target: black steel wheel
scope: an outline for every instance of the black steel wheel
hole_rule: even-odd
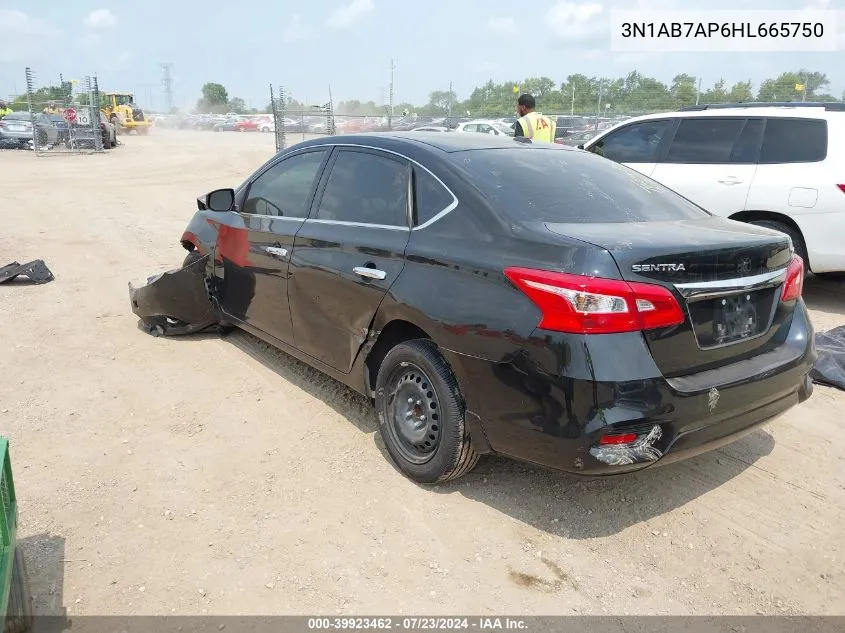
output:
[[[456,379],[449,365],[431,340],[412,340],[398,345],[388,352],[379,370],[376,385],[376,403],[380,432],[388,452],[399,469],[412,479],[421,483],[438,483],[462,476],[475,466],[479,456],[474,450],[465,422],[465,410]]]

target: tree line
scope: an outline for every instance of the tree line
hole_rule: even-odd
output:
[[[782,73],[776,77],[765,79],[756,88],[751,81],[741,81],[729,86],[723,79],[705,87],[697,76],[678,73],[669,84],[635,71],[616,79],[573,74],[558,84],[550,77],[535,77],[498,83],[491,80],[475,88],[466,99],[461,100],[453,90],[433,90],[425,104],[403,102],[394,104],[394,115],[399,116],[405,111],[425,116],[509,116],[514,113],[517,95],[526,92],[535,96],[539,111],[557,114],[596,115],[635,114],[671,110],[700,103],[795,101],[845,101],[845,91],[838,99],[830,93],[830,81],[824,73],[802,69]],[[204,84],[195,109],[197,113],[224,113],[251,114],[272,112],[272,104],[268,103],[262,110],[248,108],[242,98],[229,96],[227,89],[221,83],[209,82]],[[338,102],[334,109],[337,114],[365,116],[385,116],[388,108],[373,101],[346,100]],[[40,88],[33,95],[35,103],[54,101],[67,103],[73,99],[71,83]],[[287,97],[284,105],[291,113],[311,110],[312,106]],[[13,110],[27,110],[27,97],[24,93],[11,100],[10,105]],[[87,103],[87,94],[76,97],[79,104]]]
[[[559,84],[549,77],[530,77],[526,79],[496,83],[492,80],[474,89],[467,99],[461,100],[454,91],[438,90],[431,92],[427,103],[420,105],[401,103],[394,105],[394,113],[400,113],[406,109],[421,115],[440,116],[449,113],[458,116],[508,116],[513,114],[518,94],[529,92],[535,97],[540,111],[558,114],[573,113],[579,115],[614,114],[635,114],[669,110],[701,103],[796,101],[845,101],[845,93],[838,99],[829,93],[830,81],[824,73],[802,69],[782,73],[776,77],[763,80],[755,91],[752,81],[740,81],[730,86],[722,79],[704,88],[698,77],[688,74],[679,74],[668,84],[634,71],[615,79],[572,74]],[[361,115],[384,114],[385,108],[374,102],[340,101],[334,111],[340,114]]]

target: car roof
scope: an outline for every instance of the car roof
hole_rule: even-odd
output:
[[[419,149],[432,148],[448,153],[464,151],[490,149],[540,149],[558,151],[579,151],[556,144],[534,144],[517,140],[512,137],[482,134],[445,134],[438,132],[395,132],[377,132],[321,138],[305,142],[302,146],[308,146],[327,144],[332,145],[357,144],[392,150],[396,150],[397,146],[406,145]]]
[[[798,103],[794,106],[768,106],[754,105],[731,107],[722,107],[710,109],[693,109],[656,113],[634,117],[626,120],[621,123],[628,123],[647,120],[670,118],[731,117],[740,116],[765,117],[823,118],[827,118],[836,111],[826,109],[822,106],[806,107]]]

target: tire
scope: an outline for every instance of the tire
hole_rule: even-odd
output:
[[[30,590],[27,570],[23,553],[21,549],[16,547],[14,557],[7,610],[4,624],[3,633],[26,633],[32,630],[34,622],[32,603],[32,596]]]
[[[375,401],[380,433],[389,454],[398,469],[411,479],[420,483],[433,484],[455,479],[469,472],[478,462],[479,454],[475,452],[465,421],[465,409],[456,379],[449,365],[431,340],[418,339],[401,343],[389,351],[380,366],[376,382],[376,396]]]
[[[185,258],[182,265],[183,268],[202,259],[201,255],[195,251],[190,251]]]
[[[845,281],[845,272],[828,272],[824,273],[813,273],[818,277],[826,281],[836,282],[837,281]]]
[[[786,234],[791,238],[796,254],[800,256],[804,261],[805,273],[809,272],[809,263],[804,240],[800,232],[788,224],[781,222],[765,220],[759,220],[748,222],[751,224],[775,230]]]

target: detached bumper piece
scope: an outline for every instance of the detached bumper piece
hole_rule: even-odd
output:
[[[147,280],[147,284],[137,288],[129,282],[129,292],[132,311],[140,318],[145,330],[155,336],[176,336],[196,333],[216,324],[218,320],[217,311],[212,301],[206,279],[206,269],[208,262],[208,255],[184,267],[151,277]]]
[[[0,284],[8,282],[21,275],[28,277],[33,283],[40,284],[46,283],[51,281],[55,278],[53,274],[46,265],[43,260],[38,259],[24,264],[13,262],[0,268]]]

